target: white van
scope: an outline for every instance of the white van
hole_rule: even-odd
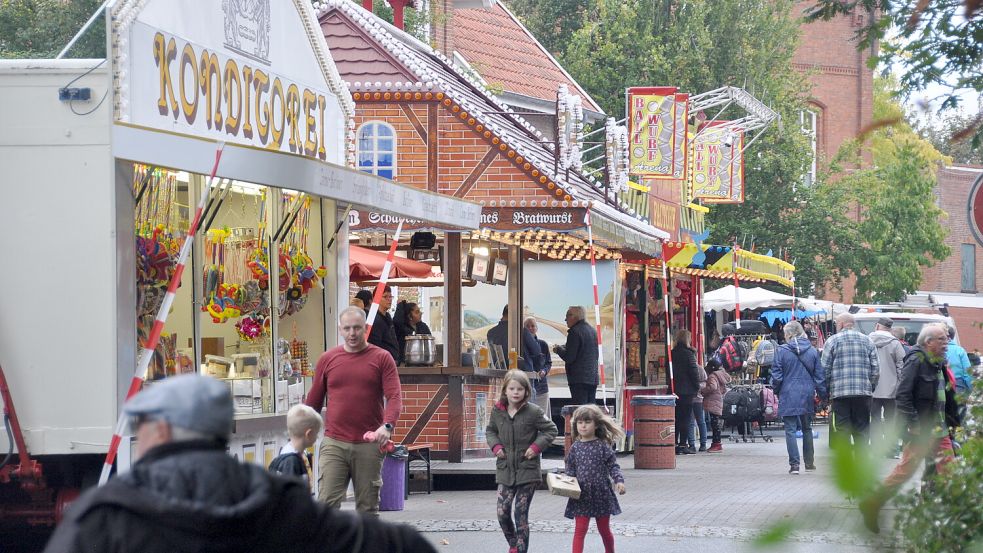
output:
[[[943,323],[956,329],[955,321],[950,317],[939,314],[904,312],[862,312],[854,314],[857,330],[865,334],[869,334],[874,331],[877,321],[881,318],[890,318],[894,323],[894,327],[903,326],[906,332],[905,339],[909,345],[915,345],[919,333],[926,324]],[[955,340],[958,344],[958,329]]]

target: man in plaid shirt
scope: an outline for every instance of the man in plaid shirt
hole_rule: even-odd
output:
[[[826,376],[826,386],[831,400],[832,414],[830,436],[834,446],[840,439],[848,445],[853,438],[854,451],[868,444],[868,434],[871,416],[871,399],[879,374],[879,365],[875,346],[867,336],[854,329],[855,319],[853,314],[840,314],[836,319],[837,333],[827,341],[823,350],[821,362]]]

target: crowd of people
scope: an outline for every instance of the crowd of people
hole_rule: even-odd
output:
[[[433,547],[413,529],[378,521],[382,468],[402,407],[398,366],[406,336],[431,333],[414,302],[399,302],[395,316],[389,315],[393,295],[387,287],[370,333],[366,321],[373,298],[366,290],[338,318],[342,344],[321,354],[307,399],[287,412],[288,442],[266,471],[225,454],[233,423],[233,403],[228,385],[204,376],[186,375],[169,378],[144,390],[123,406],[137,441],[133,469],[86,493],[74,504],[48,544],[47,551],[145,550],[152,551],[208,550],[217,545],[247,550],[350,551],[434,551]],[[779,399],[777,417],[784,426],[790,475],[816,469],[812,425],[818,400],[831,402],[830,445],[856,457],[877,450],[900,460],[886,479],[858,504],[866,527],[878,533],[880,510],[925,460],[932,471],[943,471],[953,457],[952,428],[960,424],[958,399],[973,383],[966,351],[951,342],[955,329],[933,324],[923,326],[913,347],[903,341],[907,331],[883,317],[869,336],[857,331],[851,314],[836,317],[836,332],[819,352],[807,328],[795,320],[783,325],[783,342],[774,350],[768,380]],[[540,457],[558,435],[549,408],[550,347],[538,337],[537,320],[527,317],[520,328],[520,353],[506,374],[485,431],[488,447],[496,459],[497,517],[511,553],[529,551],[529,506],[542,480]],[[606,552],[615,551],[609,518],[621,512],[617,496],[626,492],[625,480],[613,448],[625,433],[594,401],[598,382],[598,344],[594,327],[586,322],[584,308],[572,305],[566,312],[567,341],[553,350],[564,361],[571,398],[577,407],[571,418],[573,443],[565,458],[566,473],[577,478],[582,494],[569,500],[563,515],[576,521],[572,551],[582,553],[590,519],[594,518]],[[744,357],[733,336],[726,336],[705,366],[699,365],[689,330],[678,330],[671,353],[675,367],[676,453],[721,452],[723,397]],[[488,341],[508,351],[508,307],[499,324],[488,331]],[[339,511],[350,483],[354,486],[356,513]],[[319,442],[317,480],[308,450]]]

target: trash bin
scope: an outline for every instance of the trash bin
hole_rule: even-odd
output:
[[[674,469],[676,465],[675,456],[675,396],[635,396],[630,401],[634,414],[635,449],[634,454],[634,465],[636,469]]]
[[[394,452],[386,455],[383,461],[382,474],[383,483],[380,492],[380,511],[400,511],[404,509],[404,505],[406,486],[406,466],[408,454],[404,446],[398,446]]]

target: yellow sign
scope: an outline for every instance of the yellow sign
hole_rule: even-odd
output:
[[[677,166],[675,155],[677,112],[676,87],[641,87],[628,89],[629,158],[629,173],[654,178],[674,178],[674,172]]]

